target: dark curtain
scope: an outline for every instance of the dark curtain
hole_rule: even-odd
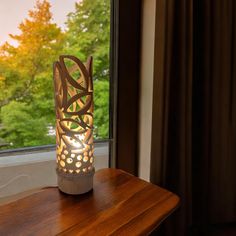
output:
[[[155,75],[153,91],[153,109],[151,167],[151,182],[164,187],[178,194],[181,199],[181,206],[163,225],[161,231],[164,235],[189,235],[191,228],[200,227],[205,227],[210,224],[232,222],[236,221],[236,89],[236,59],[236,39],[235,35],[236,29],[236,4],[234,0],[157,0],[155,52]]]
[[[194,64],[195,69],[193,86],[194,90],[193,103],[193,154],[192,158],[193,162],[193,205],[194,221],[199,224],[210,224],[230,222],[236,221],[236,173],[235,169],[236,165],[236,34],[236,1],[232,0],[207,0],[196,1],[196,11],[200,14],[196,15],[195,46],[194,52],[195,57]]]

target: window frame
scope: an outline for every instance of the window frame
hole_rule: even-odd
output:
[[[140,69],[140,56],[141,34],[141,14],[142,0],[133,0],[129,1],[123,0],[111,0],[111,16],[110,57],[110,120],[110,136],[111,140],[110,151],[110,166],[122,169],[134,175],[138,175],[138,145],[139,123],[139,95]]]

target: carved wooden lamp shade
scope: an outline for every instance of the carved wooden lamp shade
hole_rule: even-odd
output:
[[[55,96],[56,118],[57,169],[58,181],[58,186],[61,191],[70,194],[79,194],[87,192],[92,189],[93,183],[93,176],[95,171],[93,165],[94,159],[93,155],[94,151],[93,136],[93,93],[92,70],[92,57],[89,57],[85,65],[77,58],[73,56],[60,56],[58,61],[54,63],[54,78]]]

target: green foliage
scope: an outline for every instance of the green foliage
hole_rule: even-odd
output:
[[[25,103],[12,101],[7,105],[2,108],[1,116],[2,122],[6,128],[6,130],[2,130],[1,132],[5,141],[12,144],[12,146],[17,147],[34,146],[39,145],[43,145],[54,142],[54,138],[47,135],[48,132],[47,127],[48,123],[46,117],[39,117],[35,114],[31,112],[33,108]]]
[[[87,56],[94,55],[94,90],[95,112],[94,114],[95,138],[107,138],[108,134],[109,114],[108,110],[109,106],[109,78],[108,74],[109,70],[109,29],[110,7],[109,0],[84,0],[79,3],[75,3],[75,11],[68,14],[66,32],[63,32],[56,24],[52,22],[52,15],[50,11],[50,3],[46,0],[37,0],[35,8],[28,13],[28,17],[19,25],[20,35],[10,35],[17,43],[17,47],[6,43],[0,47],[0,142],[0,149],[3,142],[11,143],[11,148],[49,144],[54,143],[55,137],[48,135],[50,127],[54,126],[55,119],[53,89],[52,72],[52,64],[62,54],[68,54],[75,55],[85,62]]]
[[[52,138],[48,136],[48,126],[54,123],[54,104],[52,76],[52,64],[62,52],[64,43],[64,35],[59,27],[52,22],[52,15],[50,11],[50,4],[45,0],[41,1],[37,0],[35,10],[29,11],[28,18],[23,21],[19,26],[21,33],[18,35],[10,35],[12,39],[16,40],[18,46],[12,46],[7,43],[0,48],[0,75],[2,83],[0,83],[0,89],[4,91],[0,97],[1,115],[1,136],[6,141],[12,143],[12,147],[16,147],[38,145],[46,144],[54,142]]]
[[[66,47],[66,51],[68,54],[72,54],[79,57],[80,59],[84,61],[87,59],[88,55],[92,55],[94,58],[94,79],[104,79],[108,80],[109,76],[109,52],[110,12],[110,0],[84,0],[80,2],[75,4],[75,11],[68,15],[67,25],[68,29],[66,35],[67,43]]]
[[[95,82],[94,80],[94,102],[95,100],[94,109],[94,118],[95,116],[94,123],[94,132],[95,138],[100,138],[100,137],[104,138],[108,138],[109,128],[109,82],[105,80],[104,81],[100,81],[96,80]]]

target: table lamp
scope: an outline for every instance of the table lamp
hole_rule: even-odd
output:
[[[69,194],[80,194],[85,193],[91,190],[93,186],[93,177],[95,170],[93,165],[94,159],[93,155],[94,151],[93,136],[93,92],[92,69],[92,57],[89,57],[86,63],[84,65],[77,57],[65,55],[59,57],[59,60],[54,63],[53,72],[55,95],[56,123],[56,142],[57,164],[58,188],[63,192]]]

